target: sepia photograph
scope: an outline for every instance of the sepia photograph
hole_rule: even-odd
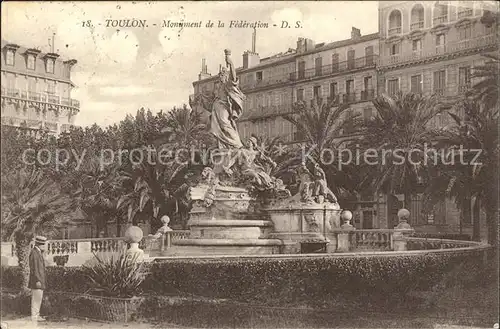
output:
[[[328,328],[351,329],[386,328],[473,329],[499,328],[499,174],[500,4],[493,1],[95,1],[2,1],[1,6],[1,207],[0,328],[102,329],[217,328]]]

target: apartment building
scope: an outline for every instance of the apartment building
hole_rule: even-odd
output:
[[[498,26],[487,27],[479,22],[484,11],[480,1],[379,1],[379,43],[380,60],[377,66],[378,86],[378,93],[394,94],[398,91],[420,93],[426,95],[438,95],[442,101],[454,101],[474,84],[474,80],[471,76],[472,67],[485,63],[484,53],[498,52]],[[433,212],[423,215],[421,196],[416,196],[410,209],[412,214],[411,224],[421,231],[438,232],[470,233],[472,229],[471,216],[460,213],[452,200],[444,200]],[[379,227],[390,227],[395,223],[397,210],[401,205],[401,196],[380,196],[378,203]],[[452,122],[449,115],[444,114],[435,118],[431,125],[438,127],[444,127]]]
[[[53,52],[45,53],[35,48],[28,48],[2,40],[0,57],[1,65],[1,125],[13,126],[29,130],[36,133],[42,129],[48,130],[50,134],[56,135],[67,130],[73,125],[80,106],[79,101],[71,98],[71,91],[75,86],[71,80],[71,69],[78,62],[74,59],[66,60],[62,59],[59,54]]]
[[[301,138],[294,126],[284,119],[283,114],[292,113],[293,103],[299,101],[311,102],[316,99],[322,102],[335,101],[336,106],[342,103],[350,104],[352,111],[360,111],[367,117],[372,115],[371,101],[375,94],[377,81],[375,68],[378,58],[378,33],[362,36],[360,30],[353,28],[350,39],[335,42],[315,44],[314,40],[298,38],[296,48],[290,48],[285,52],[261,59],[255,48],[255,33],[254,31],[252,50],[243,53],[243,67],[236,69],[240,82],[240,87],[247,97],[243,114],[238,123],[240,134],[244,140],[252,135],[272,137],[280,137],[286,142],[299,142]],[[206,71],[206,63],[203,61],[199,80],[194,82],[194,97],[201,92],[213,89],[218,76],[210,76]],[[196,111],[203,111],[200,107]],[[348,129],[344,133],[351,133]]]

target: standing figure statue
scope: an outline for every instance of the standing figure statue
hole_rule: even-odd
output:
[[[236,123],[237,119],[241,116],[243,108],[243,103],[246,98],[238,87],[239,81],[236,75],[234,65],[230,57],[231,53],[227,48],[225,51],[225,61],[228,68],[222,67],[219,76],[219,80],[216,84],[215,89],[215,96],[212,108],[206,109],[211,112],[209,132],[215,136],[218,142],[218,148],[223,149],[242,148],[243,146],[237,128]]]

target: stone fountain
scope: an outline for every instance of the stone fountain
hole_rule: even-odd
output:
[[[188,223],[190,238],[174,242],[174,252],[185,255],[244,254],[263,254],[298,253],[302,243],[324,242],[326,245],[334,235],[332,231],[340,227],[340,209],[335,196],[327,186],[325,173],[317,163],[311,173],[305,162],[296,172],[301,183],[298,194],[292,196],[280,180],[270,175],[270,171],[276,164],[264,154],[253,136],[244,146],[236,129],[236,121],[242,112],[245,96],[238,87],[238,82],[230,56],[230,50],[225,50],[227,68],[222,68],[219,74],[219,80],[212,95],[201,94],[190,106],[200,105],[210,112],[210,131],[217,139],[219,148],[211,157],[212,166],[204,168],[200,183],[190,189],[189,196],[192,206]]]

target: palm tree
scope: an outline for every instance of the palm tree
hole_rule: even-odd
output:
[[[174,108],[169,112],[167,113],[166,122],[166,126],[164,130],[170,134],[169,141],[174,143],[178,146],[184,147],[193,145],[195,142],[203,140],[206,135],[206,126],[201,121],[200,115],[196,112],[190,109],[185,105],[181,108]]]
[[[426,165],[422,164],[425,146],[436,135],[436,131],[429,127],[430,120],[445,110],[434,96],[426,97],[411,93],[407,94],[400,93],[392,97],[384,94],[373,101],[377,114],[373,119],[365,124],[365,132],[362,143],[363,154],[377,153],[376,163],[373,159],[368,160],[372,166],[371,175],[367,176],[364,184],[372,187],[375,192],[384,192],[388,194],[396,194],[403,193],[405,197],[405,207],[410,207],[411,197],[417,193],[417,188],[425,175]]]
[[[179,181],[183,179],[184,170],[188,167],[186,160],[177,158],[171,159],[163,159],[158,156],[156,149],[149,149],[150,155],[148,160],[142,159],[140,162],[139,159],[134,160],[135,163],[121,171],[118,180],[121,186],[123,192],[116,205],[117,209],[121,209],[127,213],[128,221],[135,225],[140,219],[136,215],[148,217],[153,220],[158,220],[160,215],[160,211],[167,201],[171,200],[173,191],[183,183]]]
[[[29,272],[28,257],[31,240],[35,234],[49,235],[55,232],[59,223],[74,212],[75,204],[66,194],[62,193],[58,185],[46,175],[41,169],[27,167],[14,171],[2,178],[2,234],[4,238],[12,239],[15,244],[15,248],[22,274],[22,288],[27,288]]]
[[[479,102],[484,106],[488,108],[493,108],[497,106],[498,102],[498,91],[500,87],[500,81],[498,73],[500,69],[500,56],[493,54],[484,54],[483,56],[488,59],[484,65],[473,67],[472,77],[480,79],[481,80],[473,85],[468,94],[473,99]]]
[[[101,166],[97,161],[97,157],[90,160],[90,168],[84,172],[76,171],[78,188],[74,194],[78,199],[80,207],[96,226],[98,232],[103,230],[107,232],[107,224],[109,220],[116,220],[117,228],[116,236],[120,236],[121,232],[121,217],[116,207],[119,196],[119,192],[120,186],[118,180],[119,175],[118,173],[119,167],[116,165]]]
[[[474,98],[461,100],[456,106],[464,110],[466,119],[451,114],[457,125],[448,130],[442,131],[438,141],[442,148],[457,150],[461,148],[465,150],[475,150],[461,155],[455,151],[455,158],[452,164],[441,168],[441,182],[433,177],[432,188],[442,192],[446,188],[445,193],[454,197],[462,210],[465,210],[465,215],[469,214],[470,201],[473,196],[476,200],[475,209],[479,210],[480,205],[485,211],[488,228],[488,242],[493,245],[497,245],[498,213],[498,159],[499,155],[498,134],[498,109],[481,106]],[[478,214],[475,214],[473,237],[477,239],[479,237]],[[463,160],[456,159],[461,156]]]
[[[299,102],[294,105],[294,113],[282,116],[287,120],[292,123],[296,128],[300,137],[303,137],[302,144],[300,147],[295,147],[292,158],[291,156],[287,161],[283,161],[280,169],[284,167],[292,168],[297,166],[309,159],[313,163],[319,163],[324,168],[330,188],[338,196],[346,193],[350,194],[354,193],[356,185],[352,183],[350,175],[346,174],[348,170],[342,170],[331,157],[337,155],[333,153],[340,149],[342,145],[349,144],[350,141],[357,140],[358,135],[347,135],[351,133],[345,127],[358,127],[360,124],[360,115],[352,112],[347,104],[336,105],[336,100],[332,99],[328,102],[320,101],[319,99],[315,99],[309,108],[304,102]],[[302,155],[309,155],[305,160]]]

